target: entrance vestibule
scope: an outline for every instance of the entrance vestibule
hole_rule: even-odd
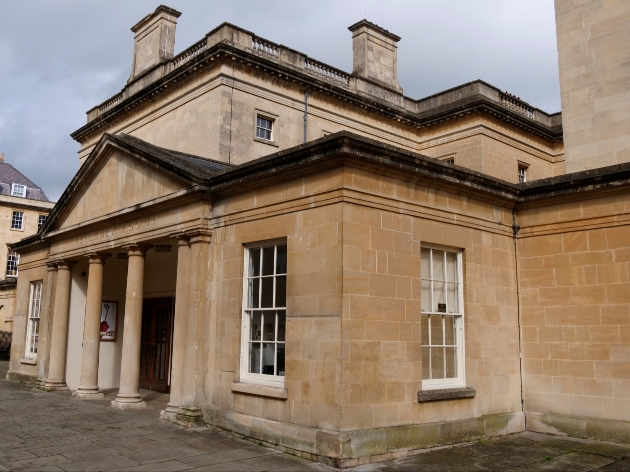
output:
[[[172,348],[173,315],[174,297],[144,299],[143,304],[140,362],[140,388],[143,389],[166,393],[170,392],[170,365]]]

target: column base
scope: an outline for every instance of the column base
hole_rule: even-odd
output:
[[[71,395],[75,398],[83,400],[87,400],[104,399],[104,393],[100,392],[98,386],[96,387],[80,387]]]
[[[182,407],[175,405],[171,405],[169,404],[165,410],[161,411],[160,418],[167,421],[184,426],[194,428],[205,427],[206,425],[203,416],[203,412],[201,408],[193,407]]]
[[[111,402],[111,407],[119,409],[141,409],[146,408],[147,404],[141,398],[139,394],[124,395],[118,394],[117,398]]]
[[[36,387],[45,391],[66,391],[70,390],[65,381],[55,380],[49,379],[45,379]]]

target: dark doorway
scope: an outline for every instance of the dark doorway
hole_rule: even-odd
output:
[[[143,312],[140,362],[140,388],[155,391],[168,393],[170,389],[169,380],[169,373],[171,353],[173,314],[173,298],[143,299]]]

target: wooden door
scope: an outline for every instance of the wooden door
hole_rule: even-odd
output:
[[[169,374],[172,338],[173,308],[173,298],[143,299],[143,310],[140,364],[140,388],[161,392],[169,392]]]

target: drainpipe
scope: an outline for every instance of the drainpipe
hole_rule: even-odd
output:
[[[304,95],[305,104],[303,121],[304,119],[304,133],[303,142],[306,143],[307,141],[307,129],[308,109],[308,90],[305,90]]]

